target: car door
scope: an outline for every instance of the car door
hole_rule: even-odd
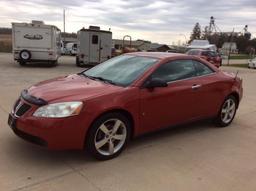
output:
[[[196,78],[196,71],[192,60],[176,60],[162,65],[151,74],[150,78],[159,78],[163,80],[168,83],[168,87],[161,87],[152,89],[142,88],[140,92],[140,100],[141,126],[145,132],[181,123],[193,119],[195,116],[195,112],[198,103],[195,102],[195,93],[197,89]]]
[[[221,104],[223,100],[222,100],[223,95],[222,94],[223,90],[220,85],[221,81],[216,77],[217,73],[208,66],[205,64],[199,61],[194,60],[194,65],[196,69],[196,73],[197,77],[194,79],[194,83],[198,85],[198,88],[194,95],[194,101],[198,103],[198,104],[195,115],[199,118],[201,118],[209,116],[213,116],[217,114],[219,107]]]
[[[90,42],[89,61],[91,63],[99,63],[100,61],[100,34],[95,32],[91,32],[93,33],[90,33]]]

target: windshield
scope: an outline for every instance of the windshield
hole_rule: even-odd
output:
[[[119,56],[111,59],[96,66],[82,73],[86,76],[93,79],[96,79],[112,83],[113,84],[124,86],[128,86],[129,85],[139,77],[148,69],[155,64],[158,60],[153,58],[143,57],[128,55],[122,55],[124,56]]]

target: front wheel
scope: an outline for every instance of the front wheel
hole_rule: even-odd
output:
[[[216,122],[217,126],[221,127],[225,127],[229,125],[233,120],[235,116],[238,104],[238,100],[232,95],[231,95],[227,97],[222,105],[222,106],[220,110],[217,119],[216,117]]]
[[[102,160],[106,160],[111,159],[119,155],[122,151],[126,145],[129,139],[130,135],[130,127],[131,129],[130,121],[123,115],[119,113],[109,113],[102,116],[95,121],[89,131],[88,134],[86,142],[86,146],[90,154],[91,154],[97,159]]]

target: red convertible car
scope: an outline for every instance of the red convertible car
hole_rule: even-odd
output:
[[[175,125],[182,124],[206,118],[212,118],[217,125],[221,127],[227,126],[232,122],[242,96],[242,80],[236,75],[221,71],[208,62],[197,57],[181,54],[143,52],[139,53],[131,53],[116,57],[83,72],[53,79],[38,83],[21,92],[20,96],[16,102],[9,116],[8,123],[16,135],[29,141],[53,149],[84,149],[98,159],[104,160],[113,158],[120,154],[131,138],[146,133]]]

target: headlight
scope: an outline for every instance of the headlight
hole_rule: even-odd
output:
[[[82,102],[63,102],[61,103],[56,103],[43,106],[39,108],[34,112],[33,116],[39,117],[54,118],[60,118],[72,116],[77,115],[79,114],[82,108],[83,104]]]

